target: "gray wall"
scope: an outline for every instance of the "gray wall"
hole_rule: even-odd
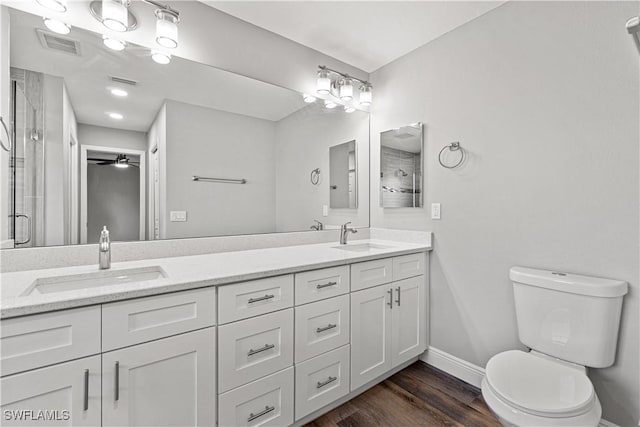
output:
[[[140,170],[134,167],[124,168],[118,168],[108,165],[87,164],[87,193],[88,233],[87,237],[88,243],[95,243],[99,241],[100,232],[105,224],[109,228],[111,241],[134,241],[139,240],[140,214]]]
[[[270,121],[167,100],[166,108],[166,238],[177,238],[275,232],[275,193],[274,180],[275,124]],[[248,182],[243,185],[191,181],[192,175],[229,178],[245,178]],[[187,211],[187,222],[169,222],[170,211]]]
[[[118,129],[78,123],[78,140],[81,145],[93,145],[145,151],[147,148],[147,143],[146,134],[142,132]]]
[[[638,54],[624,25],[628,18],[640,12],[639,2],[510,2],[389,64],[372,75],[375,93],[372,115],[371,197],[372,226],[434,231],[435,239],[431,278],[431,345],[482,367],[496,353],[521,346],[517,334],[512,290],[507,271],[513,264],[625,279],[632,285],[624,305],[617,360],[613,367],[589,372],[604,408],[604,417],[622,426],[637,426],[640,417],[638,360],[639,276],[639,70]],[[379,209],[379,131],[419,121],[425,122],[426,170],[426,209]],[[469,152],[469,163],[457,170],[445,170],[436,163],[439,148],[458,139]],[[442,221],[430,221],[428,207],[433,202],[442,202]]]

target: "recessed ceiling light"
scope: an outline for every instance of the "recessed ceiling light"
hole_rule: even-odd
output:
[[[346,106],[345,105],[344,110],[347,113],[351,113],[355,111],[355,108],[350,106]]]
[[[124,50],[126,45],[123,41],[109,37],[105,36],[103,36],[103,41],[104,45],[111,49],[116,51],[120,51]]]
[[[66,12],[67,10],[67,0],[37,0],[38,3],[42,6],[46,8],[55,12]]]
[[[112,113],[108,113],[108,115],[111,119],[118,120],[122,120],[124,116],[123,115],[119,113],[111,112]]]
[[[317,98],[311,95],[305,94],[303,94],[303,98],[306,103],[311,103],[315,102]]]
[[[163,52],[157,51],[152,51],[151,57],[156,63],[164,65],[169,64],[171,60],[171,55]]]
[[[58,20],[53,19],[49,18],[43,18],[44,23],[48,29],[56,33],[65,35],[70,33],[71,26]]]
[[[326,108],[331,109],[335,108],[337,105],[337,104],[331,101],[327,100],[325,100],[324,104]]]
[[[128,96],[128,92],[125,91],[125,90],[117,88],[115,88],[110,90],[111,94],[117,97],[126,97]]]

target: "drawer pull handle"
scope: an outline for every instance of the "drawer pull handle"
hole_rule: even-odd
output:
[[[119,361],[115,361],[115,385],[114,400],[117,401],[119,400]]]
[[[265,346],[257,349],[250,349],[248,353],[248,356],[252,356],[259,353],[275,348],[275,344],[266,344]]]
[[[319,389],[337,380],[337,377],[328,376],[330,377],[326,380],[322,382],[317,382],[316,388]]]
[[[254,414],[255,413],[250,413],[249,418],[248,416],[247,422],[249,422],[253,421],[258,418],[275,410],[275,406],[265,406],[264,410],[258,413]]]
[[[89,407],[89,369],[85,369],[84,374],[84,386],[83,407],[83,411],[87,411]]]
[[[325,284],[319,284],[315,287],[318,289],[322,289],[328,287],[334,286],[338,284],[336,283],[338,282],[332,281]]]
[[[389,297],[389,302],[387,303],[388,304],[391,310],[393,307],[393,288],[392,288],[387,291],[389,293],[390,299]]]
[[[396,302],[398,307],[400,306],[401,300],[401,288],[399,285],[396,289],[397,293],[397,298]]]
[[[337,327],[337,324],[328,324],[327,326],[323,327],[318,327],[316,330],[317,333],[320,333]]]
[[[268,294],[261,297],[255,298],[250,298],[248,301],[249,305],[250,304],[271,299],[272,299],[276,296],[272,294]]]

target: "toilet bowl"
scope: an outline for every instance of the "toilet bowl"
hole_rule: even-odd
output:
[[[611,366],[614,362],[623,296],[628,292],[628,284],[623,281],[520,267],[512,267],[509,276],[512,281],[519,339],[532,351],[509,350],[495,355],[488,361],[481,389],[486,403],[504,426],[531,427],[558,427],[562,426],[595,427],[600,423],[602,409],[592,384],[587,375],[586,367],[601,368]]]
[[[600,423],[602,409],[592,384],[587,376],[583,367],[575,366],[559,361],[555,361],[543,355],[514,350],[497,354],[491,358],[487,365],[485,377],[482,382],[482,394],[487,404],[504,426],[531,427],[564,426],[595,427]]]

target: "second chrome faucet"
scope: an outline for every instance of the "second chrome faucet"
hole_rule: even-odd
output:
[[[347,243],[348,232],[354,233],[357,233],[357,229],[350,227],[347,226],[352,223],[351,222],[347,222],[341,226],[340,237],[340,244],[342,245],[346,245]]]

